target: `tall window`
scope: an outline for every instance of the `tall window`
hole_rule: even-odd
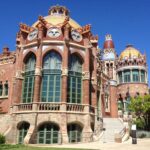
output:
[[[0,96],[2,96],[3,92],[3,86],[1,81],[0,83]]]
[[[139,70],[135,69],[132,71],[133,77],[133,82],[139,82]]]
[[[8,96],[8,81],[6,81],[6,83],[4,85],[4,96]]]
[[[145,82],[145,71],[143,70],[141,70],[141,82]]]
[[[24,142],[24,139],[26,135],[29,128],[30,124],[26,122],[23,122],[19,127],[18,129],[19,131],[18,143],[21,144],[25,143]]]
[[[59,128],[58,126],[54,124],[46,123],[39,127],[38,134],[38,143],[41,144],[51,144],[58,143],[59,133]]]
[[[23,92],[22,97],[23,103],[29,103],[33,101],[34,84],[34,80],[35,66],[35,58],[34,54],[31,54],[29,58],[27,60],[25,64],[25,71],[24,75],[23,88]]]
[[[120,72],[118,73],[119,83],[121,83],[123,82],[122,72]]]
[[[68,129],[67,127],[69,140],[70,143],[77,142],[81,142],[82,136],[82,127],[81,127],[77,124],[72,124],[68,125]]]
[[[69,69],[68,84],[68,92],[67,99],[69,100],[66,100],[70,103],[81,103],[82,91],[82,61],[75,55],[71,55],[69,62]]]
[[[60,102],[60,97],[61,93],[60,88],[61,90],[61,65],[62,61],[61,57],[57,52],[53,51],[51,51],[44,57],[43,64],[43,68],[42,85],[42,102]]]
[[[130,82],[130,70],[125,70],[124,73],[124,82]]]

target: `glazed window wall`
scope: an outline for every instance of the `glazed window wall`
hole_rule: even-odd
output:
[[[71,124],[69,125],[68,125],[67,129],[68,131],[69,143],[77,142],[81,142],[82,138],[82,127],[81,127],[77,124]]]
[[[139,82],[139,70],[135,69],[136,70],[132,70],[133,78],[133,82]]]
[[[33,101],[34,84],[34,80],[35,66],[35,57],[33,53],[28,59],[25,64],[25,70],[24,77],[23,86],[22,99],[23,103],[29,103]]]
[[[142,70],[141,73],[141,82],[145,82],[145,71]]]
[[[0,84],[0,96],[2,96],[3,92],[3,86],[1,82]]]
[[[122,83],[123,81],[122,72],[119,72],[118,75],[119,79],[119,83]]]
[[[59,136],[59,128],[58,126],[53,124],[48,123],[43,125],[39,128],[38,133],[38,143],[41,144],[51,144],[58,143],[59,139],[58,140]]]
[[[124,82],[130,82],[130,70],[126,70],[125,72],[124,70]]]
[[[134,69],[132,70],[126,70],[118,72],[118,79],[119,83],[123,83],[134,82],[144,82],[145,83],[146,82],[145,75],[145,71],[143,70]]]
[[[53,51],[50,51],[44,58],[43,66],[42,83],[42,102],[60,102],[61,88],[61,64],[62,62],[61,57],[57,52]]]
[[[82,91],[82,62],[79,58],[79,57],[75,55],[71,55],[69,62],[70,66],[69,64],[69,69],[68,84],[68,90],[67,101],[70,103],[81,103]]]
[[[24,139],[28,131],[30,125],[28,125],[30,124],[25,122],[23,123],[22,124],[19,128],[19,135],[18,140],[18,144],[23,144],[24,143]]]

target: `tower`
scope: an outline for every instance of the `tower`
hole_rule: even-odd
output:
[[[117,89],[116,72],[116,60],[117,56],[116,55],[114,43],[110,34],[107,34],[105,37],[105,41],[103,47],[103,57],[102,55],[103,69],[104,73],[108,78],[108,82],[105,83],[104,88],[104,105],[105,115],[107,115],[111,117],[117,117]]]

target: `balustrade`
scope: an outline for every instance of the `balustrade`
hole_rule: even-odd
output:
[[[78,104],[70,103],[65,104],[63,103],[55,103],[51,102],[53,103],[43,102],[40,102],[36,103],[25,103],[27,104],[21,103],[22,104],[13,105],[13,111],[14,113],[24,111],[58,111],[62,112],[60,111],[73,112],[80,112],[84,113],[84,112],[88,113],[86,112],[93,113],[94,115],[95,111],[95,108],[91,106],[87,105]]]
[[[85,111],[84,110],[84,105],[78,104],[67,104],[67,111],[81,112]]]
[[[31,111],[32,109],[32,104],[30,103],[26,103],[28,104],[21,104],[17,105],[18,107],[18,111]]]

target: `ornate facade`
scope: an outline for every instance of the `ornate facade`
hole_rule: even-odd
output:
[[[107,116],[116,117],[117,115],[121,116],[125,113],[127,114],[129,113],[128,109],[128,105],[130,102],[130,98],[138,96],[138,95],[143,96],[147,94],[148,94],[148,73],[146,59],[146,54],[142,55],[139,50],[138,50],[131,45],[127,45],[125,49],[121,52],[120,56],[117,55],[115,49],[114,43],[112,39],[111,35],[106,35],[106,38],[104,44],[101,58],[103,69],[103,71],[108,77],[109,78],[107,82],[109,88],[109,92],[110,93],[106,94],[104,99],[102,99],[102,109],[106,108],[103,111],[103,116]]]
[[[48,16],[45,17],[39,16],[38,21],[31,26],[24,24],[20,24],[20,28],[16,38],[16,50],[11,53],[7,47],[3,48],[3,52],[0,56],[0,110],[1,108],[0,121],[1,126],[0,131],[5,135],[8,143],[31,143],[48,144],[61,143],[78,142],[93,141],[100,133],[102,125],[101,118],[106,116],[111,117],[118,117],[118,108],[123,112],[127,112],[126,107],[129,97],[138,94],[142,95],[148,93],[147,74],[146,57],[130,45],[117,57],[111,35],[107,35],[104,43],[104,47],[101,51],[98,47],[98,36],[92,34],[90,25],[86,25],[82,27],[71,18],[70,18],[68,9],[62,6],[54,6],[50,8]]]

